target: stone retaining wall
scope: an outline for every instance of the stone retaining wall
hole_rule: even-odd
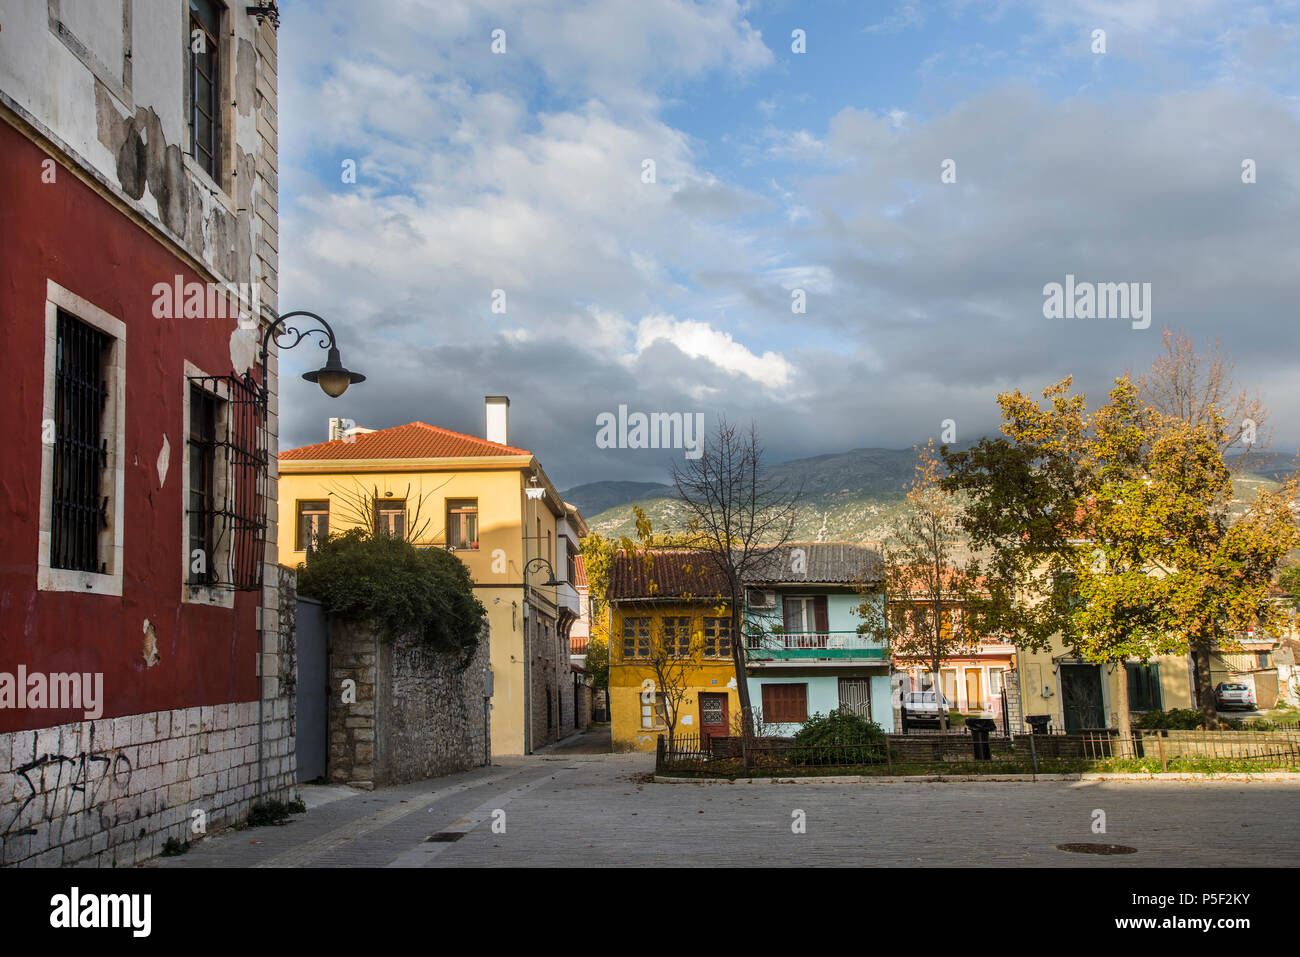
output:
[[[368,626],[336,623],[330,624],[331,690],[329,706],[330,734],[328,780],[367,789],[443,775],[485,764],[485,744],[490,738],[490,718],[484,713],[483,678],[489,664],[489,633],[485,620],[475,656],[462,672],[453,657],[427,651],[408,638],[391,644],[379,640]]]

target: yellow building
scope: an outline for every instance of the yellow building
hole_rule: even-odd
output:
[[[1194,669],[1189,655],[1170,655],[1153,658],[1144,663],[1134,659],[1121,665],[1117,663],[1100,664],[1073,657],[1055,640],[1052,647],[1039,651],[1017,648],[1017,661],[1021,690],[1020,699],[1023,716],[1049,715],[1052,728],[1071,732],[1088,729],[1118,726],[1119,681],[1128,681],[1129,712],[1135,715],[1147,711],[1195,708]]]
[[[568,628],[575,617],[576,595],[569,584],[541,587],[553,577],[567,584],[566,570],[587,528],[575,509],[563,502],[532,452],[508,445],[508,398],[487,397],[487,438],[479,438],[417,422],[382,430],[338,430],[332,420],[330,441],[280,452],[278,486],[280,563],[292,567],[303,563],[315,537],[358,527],[375,527],[409,538],[417,546],[448,548],[466,564],[489,619],[493,698],[491,717],[492,750],[497,754],[521,754],[558,739],[573,708],[565,703],[574,693],[568,653]]]
[[[702,567],[699,554],[657,550],[648,563],[643,556],[616,556],[610,571],[607,611],[610,628],[609,696],[614,750],[654,750],[659,734],[667,734],[667,695],[677,688],[681,696],[676,735],[726,736],[739,724],[740,704],[732,655],[729,605],[715,598],[726,591],[726,583]],[[654,667],[656,657],[662,662],[660,670]]]

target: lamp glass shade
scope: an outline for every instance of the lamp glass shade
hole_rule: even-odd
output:
[[[331,346],[325,367],[312,372],[304,373],[303,378],[308,381],[316,382],[329,397],[337,397],[343,394],[352,383],[364,381],[366,376],[348,370],[342,366],[337,348]]]
[[[351,383],[351,376],[345,371],[331,371],[321,370],[317,376],[317,381],[322,390],[330,397],[339,397],[346,391]]]

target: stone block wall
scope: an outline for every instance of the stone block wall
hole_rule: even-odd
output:
[[[258,799],[258,701],[155,712],[62,725],[38,730],[0,734],[0,864],[50,867],[74,865],[127,866],[159,854],[168,838],[195,840],[194,821],[202,821],[207,833],[239,822]],[[295,783],[294,749],[289,730],[289,703],[281,698],[263,703],[262,799],[290,800]]]
[[[558,741],[561,735],[562,719],[560,682],[568,678],[569,669],[567,649],[562,657],[563,669],[561,673],[560,643],[554,619],[534,611],[527,626],[532,630],[531,653],[532,657],[530,706],[531,714],[531,748],[535,750]]]
[[[475,656],[462,672],[451,656],[431,653],[407,639],[392,643],[381,642],[367,626],[331,623],[329,780],[366,789],[444,775],[485,764],[486,745],[490,738],[490,719],[484,709],[483,676],[489,665],[490,636],[485,620]],[[355,701],[344,701],[344,681],[355,682]]]

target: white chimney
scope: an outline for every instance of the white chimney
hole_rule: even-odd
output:
[[[509,408],[510,402],[508,396],[485,396],[486,414],[486,428],[485,437],[488,441],[508,446],[508,430]]]
[[[333,441],[344,437],[344,432],[343,419],[336,417],[330,417],[328,421],[328,440]]]

